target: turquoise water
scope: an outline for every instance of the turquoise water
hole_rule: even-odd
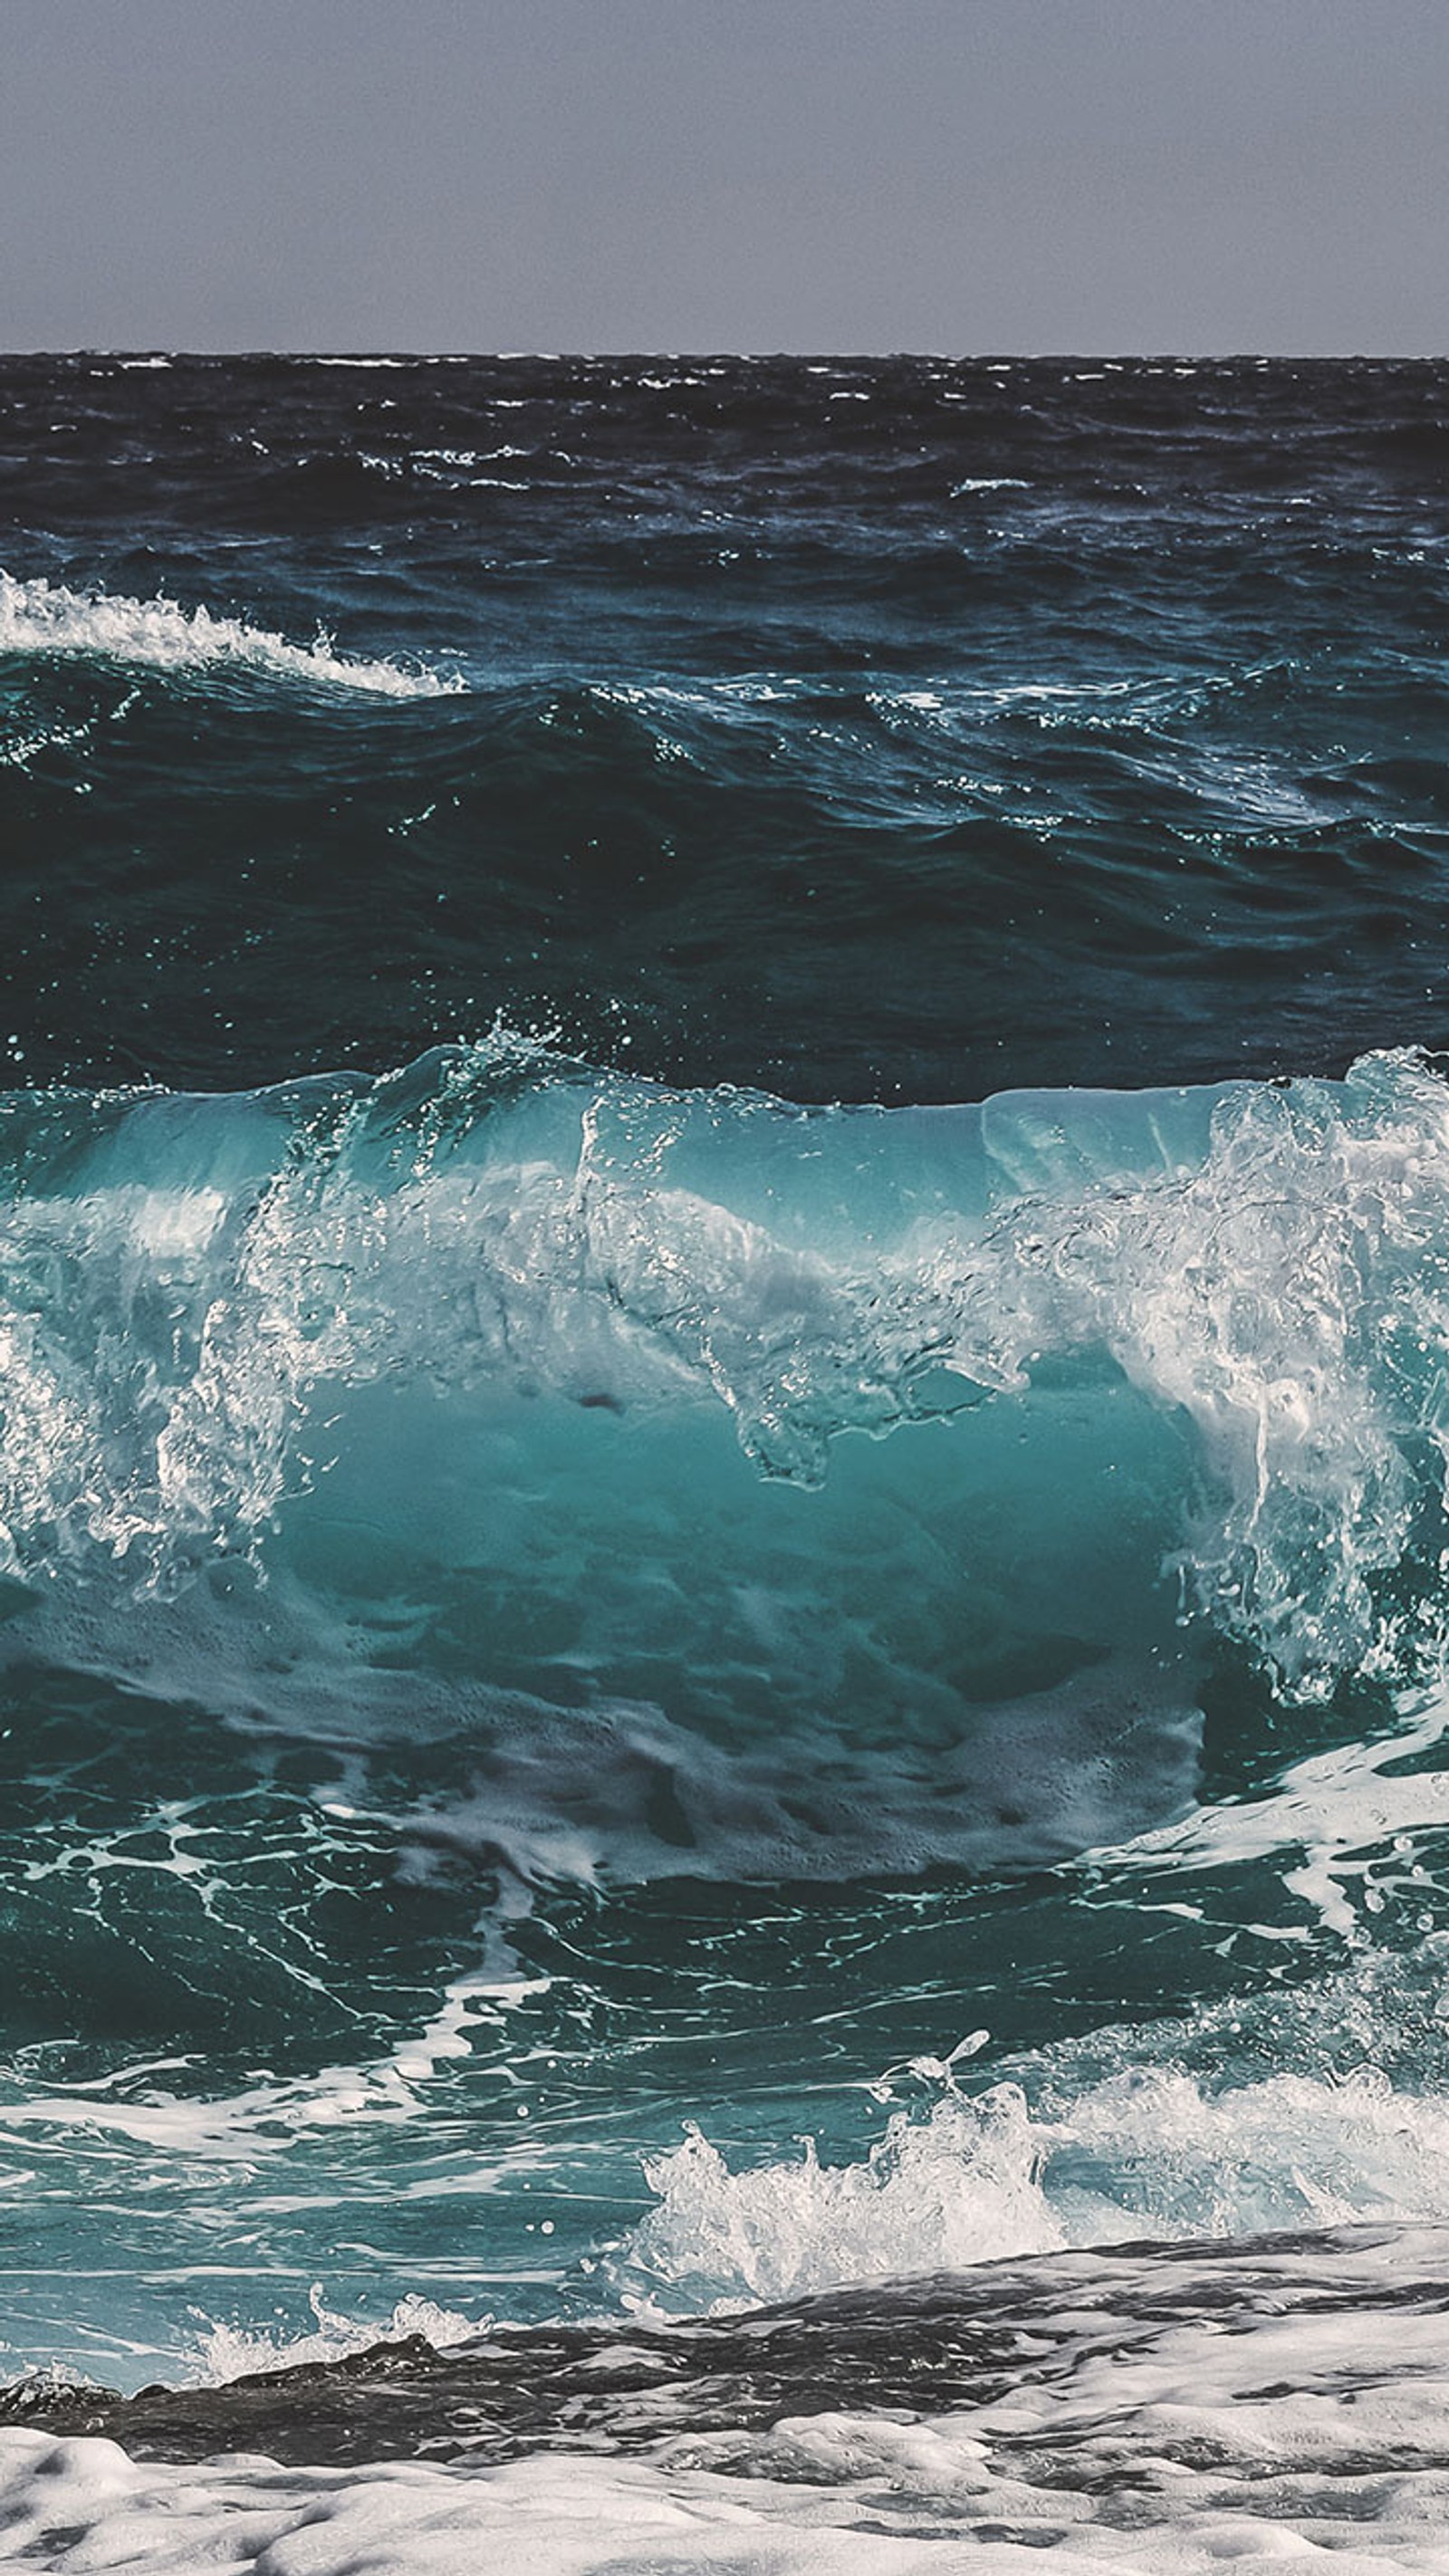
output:
[[[1443,1750],[1449,1319],[1449,1093],[1442,1077],[1445,543],[1440,370],[1389,368],[1006,368],[500,362],[376,371],[198,360],[135,375],[82,359],[4,363],[1,477],[22,503],[0,586],[0,814],[6,834],[0,1130],[0,2359],[135,2385],[346,2349],[386,2328],[668,2317],[1071,2248],[1446,2218],[1449,1788]]]

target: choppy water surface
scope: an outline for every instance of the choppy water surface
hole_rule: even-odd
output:
[[[242,2568],[319,2525],[316,2564],[460,2565],[495,2511],[528,2566],[910,2567],[945,2538],[984,2569],[1055,2544],[1103,2568],[1330,2545],[1346,2568],[1439,2564],[1449,2142],[1449,1093],[1444,1074],[1449,385],[1435,366],[73,360],[0,366],[0,1048],[0,2194],[9,2534],[43,2564],[192,2564],[224,2502]],[[93,2393],[161,2380],[217,2388],[134,2417]],[[233,2382],[291,2361],[319,2367],[254,2402]]]

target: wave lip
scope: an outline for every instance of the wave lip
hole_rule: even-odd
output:
[[[101,592],[82,593],[40,578],[26,582],[0,569],[0,653],[112,662],[134,668],[186,673],[234,669],[324,687],[404,700],[462,693],[462,679],[394,661],[340,656],[321,627],[312,644],[299,644],[239,618],[216,614],[201,602],[192,609],[164,595],[145,601]]]

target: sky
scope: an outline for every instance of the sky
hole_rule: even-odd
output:
[[[0,347],[740,351],[1442,353],[1449,347],[1449,0],[0,0]]]

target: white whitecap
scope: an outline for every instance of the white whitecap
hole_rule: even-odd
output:
[[[247,671],[324,687],[404,699],[459,693],[462,679],[387,660],[341,656],[321,628],[311,644],[299,644],[242,619],[215,613],[202,603],[192,608],[163,595],[145,601],[98,591],[85,593],[40,578],[26,581],[0,570],[0,653],[112,662],[131,667],[183,672],[223,669]]]

